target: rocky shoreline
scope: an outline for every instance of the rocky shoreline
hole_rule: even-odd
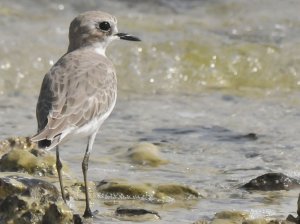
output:
[[[17,224],[36,223],[48,224],[53,223],[61,224],[76,223],[90,223],[94,221],[83,219],[74,208],[71,208],[62,201],[59,190],[56,188],[57,178],[54,153],[49,152],[38,149],[28,138],[20,137],[15,137],[0,141],[0,223],[13,223]],[[198,190],[186,185],[182,185],[175,183],[167,183],[160,184],[136,182],[137,183],[130,182],[124,178],[120,179],[111,179],[101,180],[97,182],[90,182],[90,194],[93,200],[105,200],[104,204],[115,209],[114,218],[120,220],[139,222],[163,219],[157,210],[159,210],[159,205],[171,203],[175,201],[198,201],[205,196],[201,195]],[[271,219],[268,217],[262,217],[258,219],[251,219],[250,214],[243,211],[221,211],[207,219],[194,221],[195,224],[277,224],[300,223],[299,217],[287,216],[286,220]],[[300,188],[300,181],[289,177],[281,173],[268,173],[251,180],[239,188],[249,191],[267,191],[290,190],[296,188]],[[150,143],[146,142],[135,145],[128,150],[128,159],[134,163],[155,167],[168,163],[168,161],[161,158],[158,147]],[[66,183],[65,189],[67,193],[68,200],[77,203],[83,203],[84,194],[82,182],[77,181],[75,177],[71,177]],[[158,205],[156,210],[151,210],[143,207],[144,202]],[[138,201],[142,202],[137,205],[124,203],[124,200]],[[300,210],[300,203],[298,203],[298,214]]]

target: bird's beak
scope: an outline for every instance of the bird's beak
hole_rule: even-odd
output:
[[[121,39],[131,41],[141,41],[139,38],[126,33],[119,33],[115,34],[117,36]]]

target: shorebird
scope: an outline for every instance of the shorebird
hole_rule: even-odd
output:
[[[45,76],[43,80],[36,108],[36,114],[38,126],[37,134],[32,137],[31,140],[38,143],[39,147],[48,150],[56,147],[56,165],[61,191],[62,199],[66,202],[61,172],[62,166],[59,154],[59,145],[70,137],[79,136],[87,137],[88,141],[84,156],[82,163],[82,168],[85,187],[86,208],[83,217],[87,218],[93,216],[90,208],[87,178],[88,162],[89,158],[97,132],[104,121],[111,113],[116,102],[117,92],[117,81],[115,69],[113,63],[106,57],[105,52],[108,45],[114,40],[119,39],[133,41],[141,41],[137,37],[124,33],[118,33],[117,25],[117,21],[115,17],[107,13],[99,11],[88,11],[77,16],[71,23],[69,29],[69,44],[67,52],[57,61]]]

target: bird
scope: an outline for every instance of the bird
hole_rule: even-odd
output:
[[[61,171],[63,166],[60,159],[59,148],[60,145],[71,138],[83,137],[87,139],[87,145],[82,162],[82,169],[84,181],[85,195],[85,210],[83,215],[84,219],[93,217],[90,206],[87,178],[88,164],[90,154],[92,150],[96,135],[101,125],[111,113],[115,105],[117,96],[117,82],[116,71],[112,62],[106,57],[105,50],[112,41],[117,40],[140,41],[138,37],[125,33],[118,33],[117,20],[114,16],[102,11],[88,11],[80,14],[73,19],[69,27],[69,43],[67,51],[50,69],[45,75],[41,87],[36,108],[36,115],[38,127],[37,133],[31,137],[32,141],[37,143],[39,148],[50,150],[56,147],[56,167],[58,175],[62,198],[66,204],[66,197],[63,184]]]

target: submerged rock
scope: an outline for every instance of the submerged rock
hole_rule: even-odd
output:
[[[128,149],[128,156],[131,160],[134,163],[142,165],[146,165],[155,167],[161,165],[168,163],[168,161],[161,158],[160,152],[158,147],[152,143],[142,142]]]
[[[285,190],[289,190],[300,187],[300,181],[290,177],[289,177],[281,173],[268,173],[253,179],[241,187],[247,190],[251,190],[270,191]]]
[[[158,212],[151,210],[142,209],[136,208],[130,208],[118,207],[115,212],[116,217],[121,220],[132,221],[144,221],[161,219],[161,218],[158,213]]]
[[[105,196],[110,198],[121,199],[136,199],[145,200],[157,203],[168,203],[175,200],[183,200],[196,199],[200,197],[200,194],[194,189],[187,186],[176,184],[162,184],[158,185],[147,183],[129,183],[123,180],[108,180],[110,181],[105,180],[97,184],[97,190]]]
[[[5,171],[12,172],[24,172],[41,176],[48,175],[52,175],[56,174],[55,156],[52,154],[44,150],[38,149],[35,144],[31,142],[29,138],[17,137],[19,138],[12,138],[5,140],[0,143],[1,152],[5,151],[5,153],[0,160],[0,171],[5,172]]]

